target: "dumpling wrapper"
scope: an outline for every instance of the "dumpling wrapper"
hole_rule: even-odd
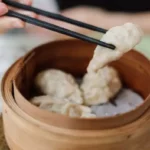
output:
[[[97,46],[94,52],[94,55],[88,66],[87,71],[90,72],[96,72],[101,68],[105,66],[109,63],[118,59],[125,53],[132,49],[133,48],[141,41],[143,33],[141,29],[136,25],[131,23],[126,23],[125,25],[119,26],[114,27],[107,31],[107,33],[103,35],[101,41],[111,44],[115,45],[117,49],[113,50],[101,46]]]
[[[43,94],[51,96],[52,98],[56,98],[64,100],[64,99],[68,99],[68,101],[73,103],[82,104],[83,102],[82,95],[81,97],[81,92],[78,85],[75,81],[74,77],[71,75],[59,70],[54,69],[50,69],[39,73],[36,78],[35,80],[35,84],[36,86]]]
[[[46,95],[44,96],[40,96],[34,97],[31,99],[31,103],[37,106],[42,109],[56,113],[57,113],[69,116],[70,117],[74,117],[91,118],[96,117],[96,115],[91,113],[93,112],[92,111],[90,107],[82,106],[84,105],[74,104],[67,101],[68,100],[64,101],[56,99],[55,100],[50,97],[51,96]]]
[[[60,112],[60,109],[64,103],[68,103],[68,100],[66,99],[62,101],[62,100],[55,98],[53,98],[48,95],[42,95],[44,96],[39,96],[33,97],[30,101],[31,103],[37,106],[42,109],[54,112]]]
[[[122,86],[120,79],[117,72],[114,68],[108,66],[101,69],[96,73],[88,73],[84,76],[83,81],[80,87],[83,93],[84,103],[86,105],[97,105],[101,104],[106,103],[113,97],[118,93]]]
[[[69,103],[67,103],[62,107],[61,114],[63,114],[71,117],[75,117],[90,118],[94,118],[97,116],[94,114],[92,114],[92,112],[91,108],[86,106]]]

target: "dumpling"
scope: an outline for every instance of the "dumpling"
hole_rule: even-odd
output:
[[[56,98],[64,100],[65,99],[69,99],[67,100],[73,103],[82,104],[83,102],[83,101],[80,90],[72,75],[66,73],[62,71],[54,69],[50,69],[39,73],[37,76],[35,80],[35,84],[38,89],[44,94],[51,96],[52,98]]]
[[[41,106],[43,104],[50,104],[54,102],[56,102],[56,103],[61,101],[57,99],[54,99],[48,95],[44,95],[42,96],[37,96],[33,97],[30,101],[31,103],[37,106]]]
[[[94,55],[88,66],[87,71],[90,72],[96,72],[101,68],[108,64],[108,63],[118,59],[125,53],[127,52],[136,46],[141,40],[143,34],[141,30],[137,25],[131,23],[127,23],[121,26],[117,26],[112,28],[102,37],[101,41],[111,44],[115,45],[117,49],[113,50],[101,46],[97,46],[94,52]]]
[[[122,85],[117,72],[114,68],[106,66],[107,67],[105,67],[101,69],[96,73],[88,73],[84,76],[83,81],[80,87],[83,93],[84,103],[86,105],[95,105],[102,104],[107,102],[114,96],[118,93],[122,86]]]
[[[30,100],[32,104],[36,105],[37,106],[42,109],[53,112],[57,113],[61,113],[62,107],[67,103],[69,103],[67,99],[63,100],[63,101],[59,99],[53,98],[48,95],[43,95],[45,96],[38,96],[34,97]]]
[[[67,100],[66,99],[62,101],[62,100],[55,98],[53,98],[48,95],[43,95],[45,96],[39,96],[33,97],[30,101],[31,103],[37,106],[42,109],[54,112],[60,112],[60,110],[62,106],[63,105],[69,101]]]
[[[75,104],[70,103],[66,103],[62,108],[61,113],[62,114],[72,117],[76,117],[91,118],[96,117],[96,115],[94,114],[92,114],[92,112],[91,108],[86,106]]]
[[[42,109],[56,113],[57,113],[69,116],[70,117],[76,117],[91,118],[96,117],[96,115],[91,113],[93,112],[92,111],[90,107],[82,106],[84,105],[75,104],[71,103],[66,100],[67,101],[62,101],[57,99],[53,99],[49,96],[47,95],[45,96],[40,96],[34,97],[31,99],[31,103],[37,106]]]

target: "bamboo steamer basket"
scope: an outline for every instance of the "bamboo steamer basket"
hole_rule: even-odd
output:
[[[1,112],[0,115],[0,150],[11,150],[9,149],[4,136],[3,126],[3,122]]]
[[[86,68],[92,56],[95,45],[76,40],[65,40],[63,41],[58,41],[46,44],[36,48],[13,64],[4,76],[2,83],[3,108],[4,128],[7,142],[11,150],[150,150],[150,145],[149,141],[150,137],[150,112],[149,108],[150,104],[150,64],[149,60],[139,53],[133,50],[124,55],[121,59],[111,63],[110,65],[117,69],[125,85],[137,92],[144,98],[143,104],[136,108],[136,109],[126,113],[112,117],[90,119],[72,118],[40,109],[30,103],[29,100],[34,92],[33,83],[35,75],[42,70],[49,68],[54,68],[61,69],[72,74],[77,77],[81,77],[86,72]]]

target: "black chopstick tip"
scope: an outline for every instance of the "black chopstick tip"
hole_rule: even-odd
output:
[[[108,48],[114,50],[115,50],[116,47],[112,44],[107,43],[99,40],[97,40],[97,44],[106,48]]]
[[[108,44],[110,49],[115,50],[116,47],[114,45],[110,44]]]

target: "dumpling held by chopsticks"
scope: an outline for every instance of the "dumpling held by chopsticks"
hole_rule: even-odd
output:
[[[108,63],[118,59],[125,53],[127,52],[136,46],[141,40],[143,34],[141,29],[136,25],[131,23],[127,23],[121,26],[117,26],[112,28],[102,37],[101,41],[111,44],[115,45],[117,49],[113,50],[101,46],[97,46],[94,52],[94,55],[92,60],[91,60],[89,65],[87,69],[88,72],[96,72],[101,68],[108,64]]]

